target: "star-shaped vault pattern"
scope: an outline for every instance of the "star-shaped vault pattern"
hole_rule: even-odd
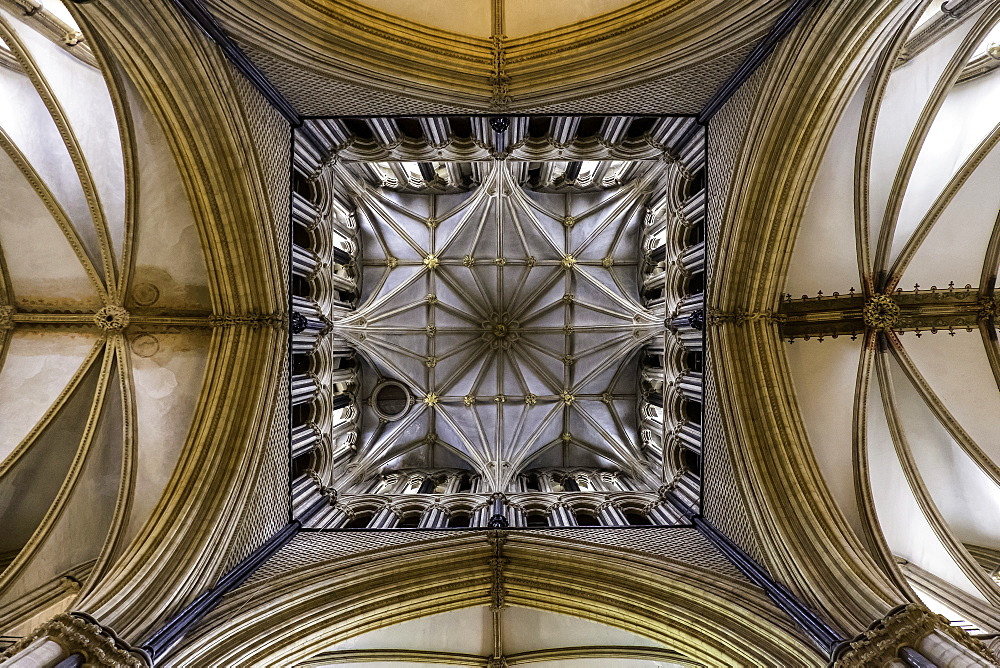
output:
[[[536,193],[519,182],[517,162],[497,161],[480,166],[485,177],[470,193],[414,195],[371,186],[344,167],[336,170],[343,187],[355,197],[362,250],[362,297],[358,309],[334,321],[334,333],[356,347],[368,368],[361,399],[366,402],[354,476],[427,462],[429,449],[455,465],[471,468],[482,476],[481,490],[508,491],[516,474],[547,458],[574,465],[604,466],[626,472],[641,483],[656,485],[660,478],[644,458],[637,428],[637,351],[663,332],[664,315],[645,309],[639,302],[638,281],[639,235],[649,191],[662,170],[662,163],[646,163],[631,182],[607,191],[566,194]],[[414,396],[413,408],[399,421],[380,420],[371,409],[371,388],[384,378],[403,382]]]

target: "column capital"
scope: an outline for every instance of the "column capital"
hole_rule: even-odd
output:
[[[121,639],[110,629],[102,625],[85,613],[74,612],[60,614],[43,624],[0,655],[0,659],[15,657],[38,639],[44,638],[55,642],[63,648],[67,654],[81,653],[88,664],[129,668],[147,668],[153,665],[151,659],[145,651],[133,647]]]
[[[871,625],[868,630],[851,640],[842,643],[834,652],[829,665],[834,668],[847,668],[880,665],[897,657],[902,647],[918,647],[923,639],[935,632],[942,634],[982,660],[984,665],[998,666],[997,659],[982,643],[961,629],[951,625],[945,617],[935,614],[921,604],[911,603],[896,607],[884,617]],[[927,657],[933,661],[935,657]]]

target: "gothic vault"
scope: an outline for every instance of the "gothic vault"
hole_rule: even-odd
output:
[[[993,666],[1000,641],[1000,450],[996,435],[1000,381],[996,286],[1000,241],[997,191],[1000,5],[992,0],[595,0],[579,3],[514,0],[161,0],[0,0],[0,666],[445,666]]]

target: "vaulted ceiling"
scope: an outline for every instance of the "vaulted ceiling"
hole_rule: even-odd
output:
[[[874,555],[888,564],[899,558],[909,583],[930,606],[991,632],[1000,631],[1000,588],[974,554],[1000,546],[1000,532],[992,519],[1000,509],[1000,447],[995,426],[1000,403],[1000,350],[997,346],[995,288],[1000,252],[1000,195],[995,184],[1000,161],[1000,127],[995,110],[1000,94],[998,75],[979,69],[997,34],[1000,11],[986,3],[954,20],[931,10],[914,30],[912,21],[904,27],[845,109],[820,166],[790,264],[786,290],[795,309],[809,309],[817,317],[853,290],[868,296],[888,295],[899,319],[857,336],[824,336],[820,325],[806,341],[795,335],[786,346],[794,386],[816,458],[843,513]],[[966,597],[944,594],[942,580],[959,588]]]
[[[247,555],[260,543],[233,528],[272,510],[264,500],[243,513],[253,483],[285,475],[281,464],[261,465],[269,421],[233,419],[272,405],[276,366],[248,348],[275,349],[252,318],[281,308],[282,272],[266,214],[264,171],[244,139],[221,148],[197,130],[227,138],[249,136],[244,110],[224,112],[207,85],[187,98],[168,94],[210,80],[232,93],[225,64],[213,49],[168,67],[134,45],[142,32],[166,62],[172,41],[193,52],[193,28],[163,15],[174,8],[88,8],[114,38],[123,61],[92,69],[102,52],[57,44],[0,9],[0,82],[13,103],[0,107],[3,173],[0,410],[0,512],[17,520],[2,537],[1,605],[71,570],[82,581],[109,573],[121,554],[138,555],[89,608],[134,640],[169,616],[231,564],[230,544]],[[760,174],[772,147],[813,126],[794,122],[728,156],[746,170],[714,200],[729,225],[761,236],[796,229],[795,248],[735,243],[721,248],[729,268],[736,254],[759,257],[767,271],[719,273],[716,294],[741,293],[751,306],[775,298],[775,310],[721,311],[713,325],[726,366],[716,370],[729,392],[716,428],[729,432],[737,481],[726,500],[754,508],[746,533],[772,541],[764,560],[777,576],[847,632],[858,630],[913,589],[937,609],[995,631],[1000,594],[985,565],[1000,543],[992,518],[1000,505],[995,419],[998,404],[995,282],[998,260],[995,98],[990,34],[996,21],[994,4],[967,2],[977,10],[945,16],[918,5],[848,104],[810,185]],[[370,215],[364,287],[368,322],[341,323],[378,372],[403,378],[418,400],[410,434],[368,431],[372,466],[397,465],[407,454],[393,449],[433,435],[447,441],[456,459],[503,483],[503,460],[524,462],[566,432],[575,454],[641,468],[627,440],[611,440],[587,419],[597,410],[611,424],[626,414],[628,366],[611,364],[585,384],[563,355],[628,357],[647,328],[627,258],[606,235],[635,223],[627,215],[606,213],[635,193],[569,197],[513,189],[506,213],[488,187],[448,196],[457,215],[428,227],[431,196],[386,195],[355,185]],[[314,0],[277,5],[216,0],[211,7],[303,113],[413,112],[439,106],[483,110],[499,103],[533,109],[588,96],[592,106],[645,110],[665,98],[696,113],[787,3],[636,3],[620,8],[621,25],[601,27],[603,3],[584,22],[592,41],[566,26],[535,40],[517,37],[501,51],[480,35],[446,36],[398,18],[410,9],[388,3],[356,25],[360,6]],[[863,323],[857,336],[785,336],[777,291],[820,323],[828,303],[854,289],[860,296],[841,311]],[[801,81],[814,44],[836,29],[796,35],[761,78]],[[812,195],[803,213],[775,223],[766,207],[738,208],[766,180],[766,200],[781,202],[808,188]],[[756,131],[787,110],[792,93],[760,100],[750,91],[742,108]],[[800,455],[794,423],[801,418],[823,481],[787,474]],[[480,434],[481,416],[508,413],[537,438]],[[359,332],[393,326],[425,347],[416,358]],[[489,226],[507,214],[544,249],[528,267],[527,245]],[[585,323],[617,333],[607,350],[583,343]],[[238,334],[213,329],[212,307],[236,310]],[[822,526],[813,522],[825,486],[841,514]],[[461,346],[483,349],[465,371],[447,368]],[[415,316],[396,319],[384,298],[396,288]],[[879,322],[863,314],[859,303],[876,296],[888,297]],[[167,79],[162,86],[135,77],[140,93],[122,73],[143,68]],[[534,303],[512,304],[518,267]],[[390,222],[400,215],[425,237],[407,241]],[[780,160],[805,174],[809,166],[791,149]],[[465,235],[482,219],[487,252]],[[830,50],[820,55],[860,63],[861,55]],[[146,14],[162,22],[163,35],[143,29]],[[456,235],[452,249],[436,244],[450,224]],[[684,73],[694,84],[655,86]],[[191,418],[202,408],[223,414],[200,422]],[[438,390],[438,372],[462,391]],[[580,249],[585,231],[596,239],[589,255]],[[803,86],[793,106],[816,101]],[[814,25],[838,27],[829,10]],[[787,507],[767,485],[789,490]],[[776,294],[751,288],[777,280]],[[510,57],[510,69],[497,71],[499,56]],[[231,289],[209,293],[224,276]]]
[[[334,321],[332,330],[352,343],[369,362],[362,399],[366,402],[356,471],[433,465],[434,452],[441,452],[436,465],[470,467],[488,481],[484,491],[507,489],[515,475],[533,465],[606,467],[623,471],[655,489],[663,473],[647,464],[637,431],[637,353],[642,346],[664,335],[664,313],[644,309],[639,294],[641,264],[640,233],[651,185],[663,176],[665,163],[642,163],[628,182],[605,191],[573,194],[545,194],[526,189],[518,162],[500,161],[481,164],[482,182],[468,193],[445,195],[407,195],[369,185],[342,167],[336,179],[357,204],[363,266],[362,297],[357,310]],[[379,420],[374,392],[383,378],[404,381],[416,405],[397,421]]]
[[[0,7],[0,85],[6,101],[0,107],[0,173],[4,191],[0,208],[0,475],[0,516],[5,518],[0,544],[0,607],[74,569],[76,581],[84,585],[104,574],[140,529],[163,492],[187,438],[209,352],[209,299],[205,261],[188,199],[164,135],[129,82],[113,70],[94,67],[103,54],[82,44],[62,42],[78,28],[61,6],[58,15],[68,22],[60,33],[50,18],[23,19]]]
[[[292,2],[248,4],[237,0],[210,0],[206,3],[225,29],[300,112],[310,116],[428,113],[457,113],[502,109],[602,113],[653,113],[696,114],[792,2],[756,0],[746,2],[658,0],[592,0],[570,4],[521,0],[473,0],[436,5],[432,12],[424,5],[403,0],[381,0],[364,4],[337,0],[296,0]]]

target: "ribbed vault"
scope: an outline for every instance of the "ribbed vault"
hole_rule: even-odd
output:
[[[252,664],[295,664],[345,639],[392,624],[442,612],[491,603],[491,546],[482,532],[444,535],[423,534],[418,545],[404,539],[378,539],[379,544],[354,554],[346,542],[323,556],[328,539],[315,533],[287,546],[287,557],[276,559],[279,570],[262,573],[227,598],[196,635],[167,657],[166,665],[224,665],[238,658]],[[663,644],[689,658],[712,665],[822,665],[811,646],[773,610],[771,602],[726,566],[712,570],[677,560],[536,533],[511,532],[503,544],[502,605],[540,609],[606,623]],[[439,577],[442,569],[450,574],[444,581]]]
[[[990,564],[980,564],[972,551],[1000,548],[1000,533],[990,518],[1000,509],[1000,451],[997,447],[995,415],[1000,408],[1000,350],[997,346],[995,286],[1000,256],[999,200],[994,181],[1000,158],[995,108],[1000,92],[996,71],[981,65],[996,36],[1000,13],[992,3],[972,3],[959,15],[930,14],[914,29],[918,11],[899,27],[840,118],[822,162],[790,264],[783,310],[788,313],[786,353],[805,424],[820,467],[843,513],[888,574],[900,563],[905,582],[929,607],[981,633],[1000,632],[1000,592]],[[835,319],[827,315],[836,309],[849,315]]]
[[[997,138],[990,48],[996,5],[971,1],[943,16],[887,0],[851,8],[820,4],[759,73],[744,143],[736,140],[733,186],[712,195],[722,230],[706,314],[698,288],[652,312],[638,300],[633,208],[642,202],[643,179],[604,193],[527,192],[503,162],[479,164],[482,183],[428,196],[403,187],[389,194],[351,180],[332,156],[312,156],[346,184],[372,234],[361,257],[361,309],[329,319],[379,381],[393,377],[417,403],[402,421],[366,424],[358,467],[342,466],[356,444],[302,422],[296,435],[327,443],[300,448],[302,498],[345,521],[350,511],[308,466],[313,455],[354,481],[426,456],[431,446],[502,491],[515,473],[557,451],[573,464],[614,464],[652,486],[672,478],[660,499],[694,504],[702,425],[662,411],[645,416],[676,460],[650,467],[626,418],[639,392],[630,358],[668,314],[678,346],[661,345],[659,364],[679,382],[642,378],[646,394],[701,405],[700,371],[699,329],[707,322],[718,411],[735,480],[724,480],[769,571],[848,637],[915,596],[984,630],[997,630],[998,485],[992,420],[997,394],[995,273],[998,263],[997,201],[989,182]],[[0,509],[10,521],[0,539],[0,619],[8,629],[73,605],[139,644],[282,528],[299,529],[289,512],[285,386],[286,261],[286,170],[289,127],[188,20],[168,4],[106,0],[72,9],[91,51],[70,31],[61,46],[6,10],[0,12],[0,85],[15,104],[0,108],[4,207],[0,208],[0,420]],[[579,540],[569,530],[301,532],[166,655],[169,666],[309,663],[364,633],[450,612],[511,607],[572,616],[641,636],[681,660],[716,665],[819,665],[824,660],[786,616],[693,529],[637,528],[608,513],[623,528]],[[786,3],[635,3],[599,20],[510,43],[435,33],[372,11],[359,22],[357,5],[306,0],[283,7],[216,0],[222,20],[306,112],[338,113],[325,105],[346,89],[364,93],[343,102],[353,111],[438,100],[448,110],[560,104],[577,95],[620,110],[622,89],[692,72],[706,74],[689,95],[663,95],[698,109]],[[683,187],[660,220],[656,281],[690,287],[690,266],[704,267],[705,247],[676,223],[704,201]],[[347,413],[355,368],[343,366],[311,417]],[[313,344],[330,359],[340,341],[318,339],[345,288],[311,305]],[[331,204],[295,193],[293,217]],[[345,84],[320,101],[303,91],[316,81]],[[330,283],[351,284],[341,248]],[[450,509],[431,501],[419,509],[437,522]],[[818,342],[819,329],[831,321],[838,339]],[[719,26],[729,26],[715,49],[704,43]],[[608,511],[581,493],[587,512]],[[524,239],[503,232],[506,214]],[[484,434],[487,416],[503,430]],[[597,372],[578,375],[581,359]],[[634,105],[660,105],[654,94]]]
[[[98,4],[51,13],[41,9],[9,11],[7,2],[0,9],[0,81],[8,101],[0,113],[4,189],[0,218],[3,428],[0,444],[0,512],[5,519],[3,572],[0,576],[0,623],[7,632],[42,611],[87,610],[134,638],[226,567],[217,557],[228,552],[239,525],[221,518],[242,516],[258,469],[277,393],[271,379],[281,370],[284,273],[274,237],[274,218],[239,92],[222,59],[169,8]],[[235,414],[261,414],[263,422],[232,420]],[[193,560],[178,559],[174,541],[184,545]],[[194,100],[186,86],[201,90]],[[128,601],[116,597],[126,587]]]
[[[7,625],[23,619],[22,597],[49,586],[48,601],[67,606],[72,596],[106,575],[127,544],[134,539],[164,491],[182,449],[196,407],[209,349],[209,281],[191,206],[163,134],[132,85],[110,63],[101,41],[86,42],[68,13],[25,18],[0,7],[0,89],[7,100],[0,115],[0,178],[4,182],[0,229],[0,395],[0,512],[6,528],[0,541],[0,616]],[[53,26],[65,20],[65,34],[77,35],[72,46],[54,39]],[[70,571],[75,584],[55,586]]]
[[[605,467],[622,471],[655,488],[662,476],[644,458],[637,430],[636,352],[663,332],[663,316],[641,306],[638,286],[640,230],[645,217],[645,201],[664,164],[651,162],[619,188],[593,194],[567,195],[530,192],[519,183],[517,162],[497,161],[483,168],[483,183],[468,193],[453,195],[408,195],[373,189],[344,170],[338,172],[342,187],[356,198],[364,266],[361,301],[357,309],[333,321],[333,334],[344,337],[372,364],[361,372],[365,380],[363,425],[354,475],[380,469],[435,466],[433,448],[439,448],[437,466],[466,466],[483,478],[480,491],[505,491],[523,469],[548,461],[560,466]],[[413,398],[410,411],[388,423],[377,411],[382,378],[404,381]]]
[[[620,113],[625,106],[633,113],[697,113],[791,2],[677,2],[673,0],[646,0],[616,6],[608,1],[582,4],[570,10],[553,5],[506,0],[476,3],[488,13],[465,22],[460,30],[432,19],[413,21],[412,7],[394,14],[394,2],[375,7],[329,0],[298,0],[280,6],[258,2],[251,7],[233,0],[212,0],[207,3],[226,29],[301,111],[307,115],[437,113],[508,110],[583,111],[572,100],[586,99],[587,112]]]

